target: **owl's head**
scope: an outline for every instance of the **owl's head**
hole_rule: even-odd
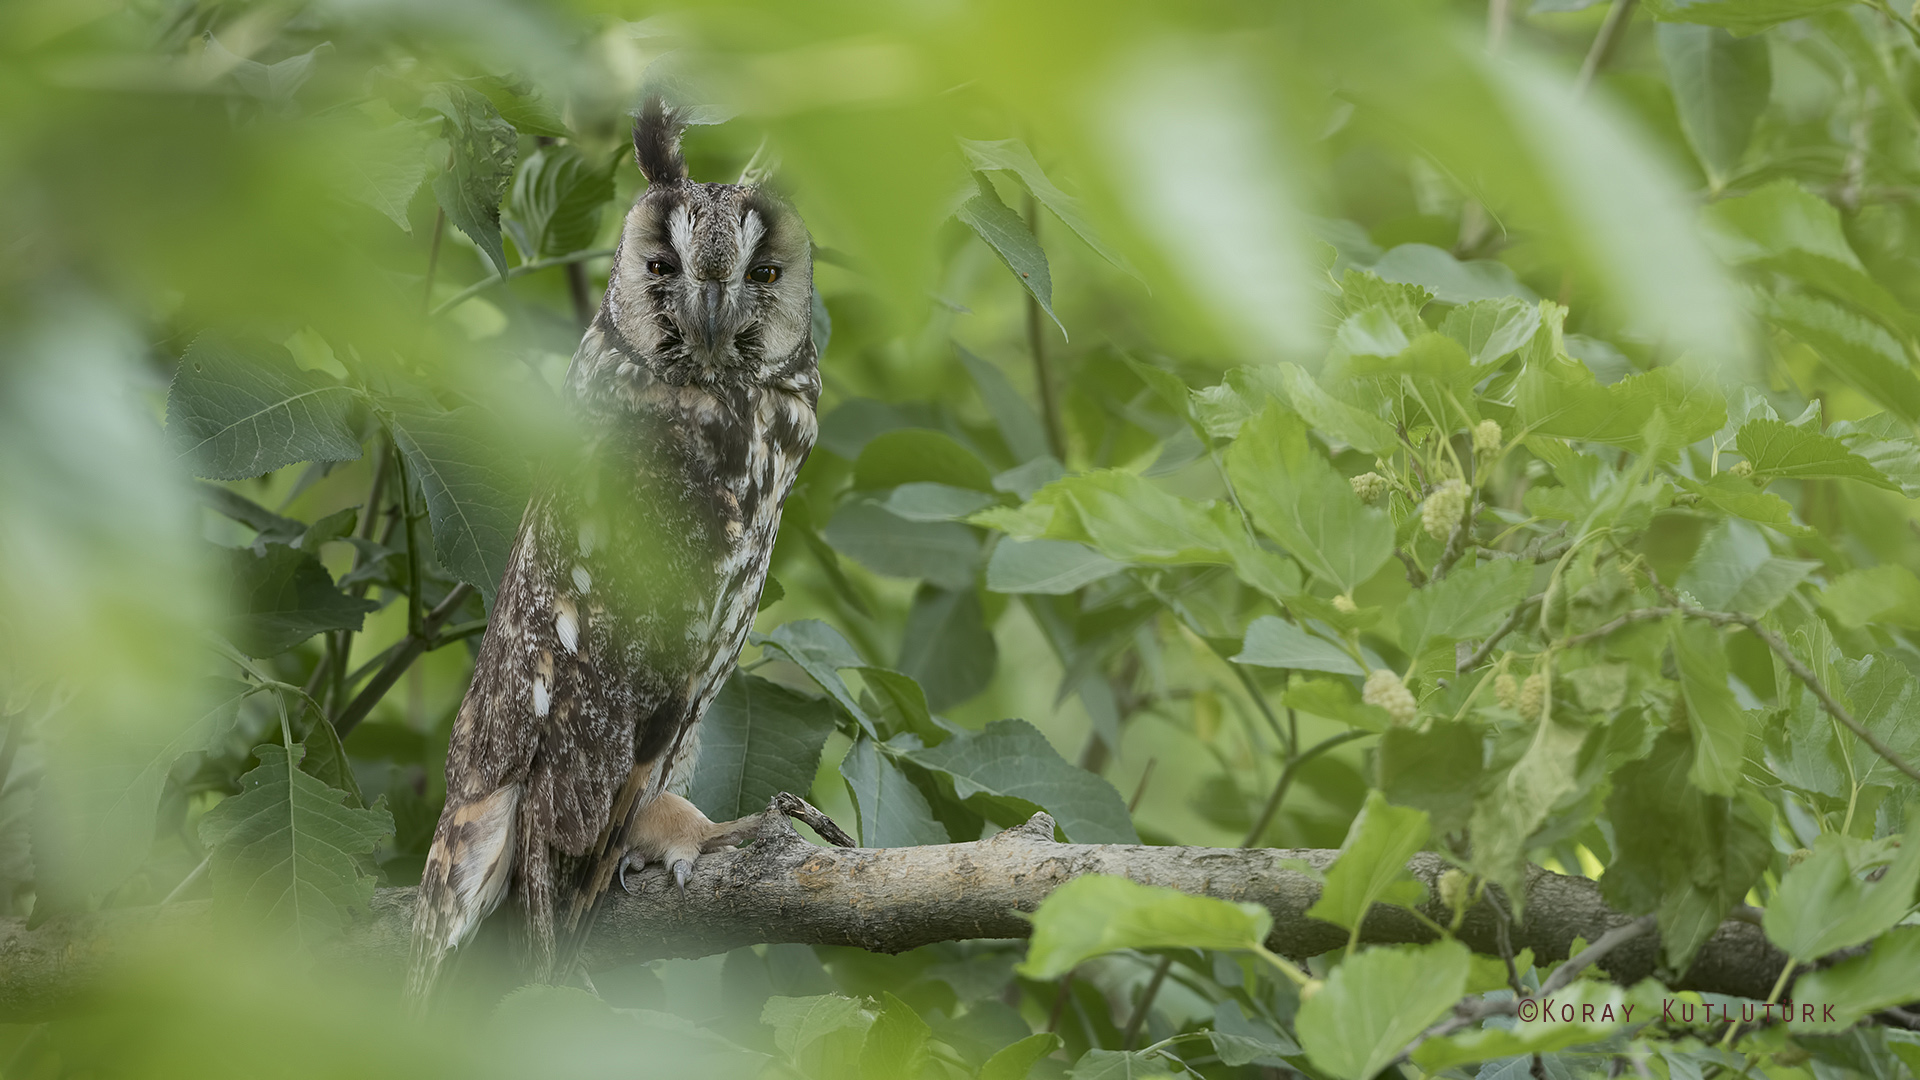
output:
[[[645,102],[634,128],[635,155],[649,186],[627,215],[611,272],[603,319],[610,320],[628,360],[644,363],[653,376],[671,383],[766,382],[811,365],[812,281],[809,234],[792,207],[758,186],[691,181],[679,144],[682,124],[658,96]]]

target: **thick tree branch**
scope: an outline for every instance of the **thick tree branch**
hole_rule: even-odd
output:
[[[1275,915],[1268,947],[1297,958],[1345,946],[1347,931],[1305,915],[1319,893],[1313,878],[1283,865],[1294,858],[1324,870],[1336,857],[1335,851],[1056,844],[1051,820],[1040,814],[1027,824],[981,842],[897,849],[824,848],[805,843],[782,819],[750,847],[705,856],[682,896],[658,868],[633,877],[634,896],[615,894],[603,910],[584,955],[591,970],[658,957],[697,957],[756,943],[847,945],[888,953],[946,940],[1025,937],[1031,926],[1023,917],[1059,884],[1085,873],[1111,874],[1203,895],[1260,903]],[[53,919],[31,930],[20,919],[0,920],[0,1020],[44,1016],[86,993],[140,934],[179,934],[207,917],[206,901]],[[1532,868],[1527,879],[1526,922],[1512,930],[1512,948],[1531,948],[1542,961],[1565,957],[1574,938],[1615,941],[1602,966],[1616,979],[1635,980],[1654,972],[1659,935],[1606,939],[1606,934],[1637,920],[1605,906],[1595,882]],[[1731,919],[1718,929],[1677,987],[1764,998],[1786,962],[1751,923]],[[390,974],[397,984],[408,950],[414,889],[383,889],[349,933],[329,947],[330,959]],[[1380,906],[1365,920],[1360,939],[1371,944],[1431,941],[1432,927],[1407,910]],[[1458,936],[1477,952],[1497,953],[1497,915],[1484,901],[1467,912]],[[1434,899],[1424,913],[1430,921],[1448,921],[1436,882],[1448,865],[1437,855],[1420,854],[1408,866]]]

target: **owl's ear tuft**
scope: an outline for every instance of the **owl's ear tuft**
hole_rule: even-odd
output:
[[[676,111],[657,94],[646,98],[636,119],[633,132],[636,162],[651,186],[674,183],[686,179],[688,175],[686,164],[680,147],[680,136],[684,126]]]

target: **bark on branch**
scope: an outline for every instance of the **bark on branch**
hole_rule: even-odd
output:
[[[1240,849],[1055,843],[1051,818],[1037,817],[983,842],[895,849],[823,848],[806,843],[782,820],[751,846],[702,857],[683,898],[657,867],[632,878],[634,896],[616,894],[604,907],[585,952],[590,971],[650,958],[703,956],[754,943],[845,945],[892,953],[943,940],[1026,937],[1029,927],[1019,912],[1032,912],[1052,889],[1079,874],[1110,874],[1217,898],[1262,903],[1275,917],[1269,948],[1300,958],[1344,946],[1347,931],[1306,916],[1319,891],[1314,879],[1282,864],[1296,859],[1323,870],[1336,858],[1332,850]],[[40,1018],[77,999],[103,976],[131,936],[182,929],[208,917],[206,901],[50,920],[31,930],[19,919],[0,920],[0,1020]],[[1513,930],[1512,948],[1531,948],[1541,961],[1564,959],[1575,937],[1593,941],[1635,919],[1606,907],[1594,882],[1532,868],[1527,879],[1526,923]],[[1752,922],[1728,920],[1710,939],[1689,971],[1672,986],[1764,999],[1786,961]],[[396,982],[407,957],[414,889],[396,888],[377,892],[369,913],[329,949],[337,959],[391,974]],[[1370,944],[1431,941],[1432,932],[1405,910],[1379,906],[1367,918],[1360,939]],[[1630,981],[1654,973],[1659,938],[1650,932],[1618,945],[1600,963],[1612,977]],[[1468,912],[1458,936],[1478,952],[1498,954],[1496,915],[1484,902]],[[1429,886],[1428,917],[1444,925],[1452,915],[1440,907],[1435,883],[1447,865],[1436,855],[1417,855],[1408,870]]]

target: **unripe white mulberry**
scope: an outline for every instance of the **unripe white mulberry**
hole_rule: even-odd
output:
[[[1351,478],[1350,483],[1355,494],[1365,502],[1371,504],[1376,502],[1386,494],[1390,486],[1389,481],[1384,476],[1371,471]]]
[[[1518,693],[1517,710],[1522,718],[1529,721],[1536,720],[1542,715],[1547,698],[1549,688],[1548,677],[1544,672],[1537,672],[1528,676]]]
[[[1363,702],[1386,710],[1395,724],[1403,726],[1410,725],[1417,716],[1417,701],[1394,672],[1384,669],[1375,669],[1369,673],[1363,688],[1362,698]]]
[[[1729,467],[1727,471],[1731,475],[1742,478],[1750,478],[1754,470],[1751,461],[1743,460],[1735,463]]]
[[[1343,614],[1354,614],[1357,610],[1357,606],[1349,594],[1340,594],[1331,601],[1335,610]]]
[[[1512,674],[1502,673],[1496,677],[1494,685],[1494,693],[1497,703],[1504,708],[1514,708],[1519,698],[1519,683]]]
[[[1437,890],[1442,901],[1450,911],[1459,912],[1467,907],[1471,899],[1470,892],[1471,880],[1466,873],[1457,868],[1449,868],[1438,879]]]
[[[1496,420],[1489,419],[1481,421],[1473,430],[1472,437],[1473,449],[1477,455],[1497,452],[1501,448],[1503,441],[1503,432],[1500,424]]]
[[[1422,525],[1428,535],[1444,543],[1450,538],[1454,529],[1461,521],[1467,508],[1468,490],[1460,479],[1448,479],[1427,497],[1422,509]]]

